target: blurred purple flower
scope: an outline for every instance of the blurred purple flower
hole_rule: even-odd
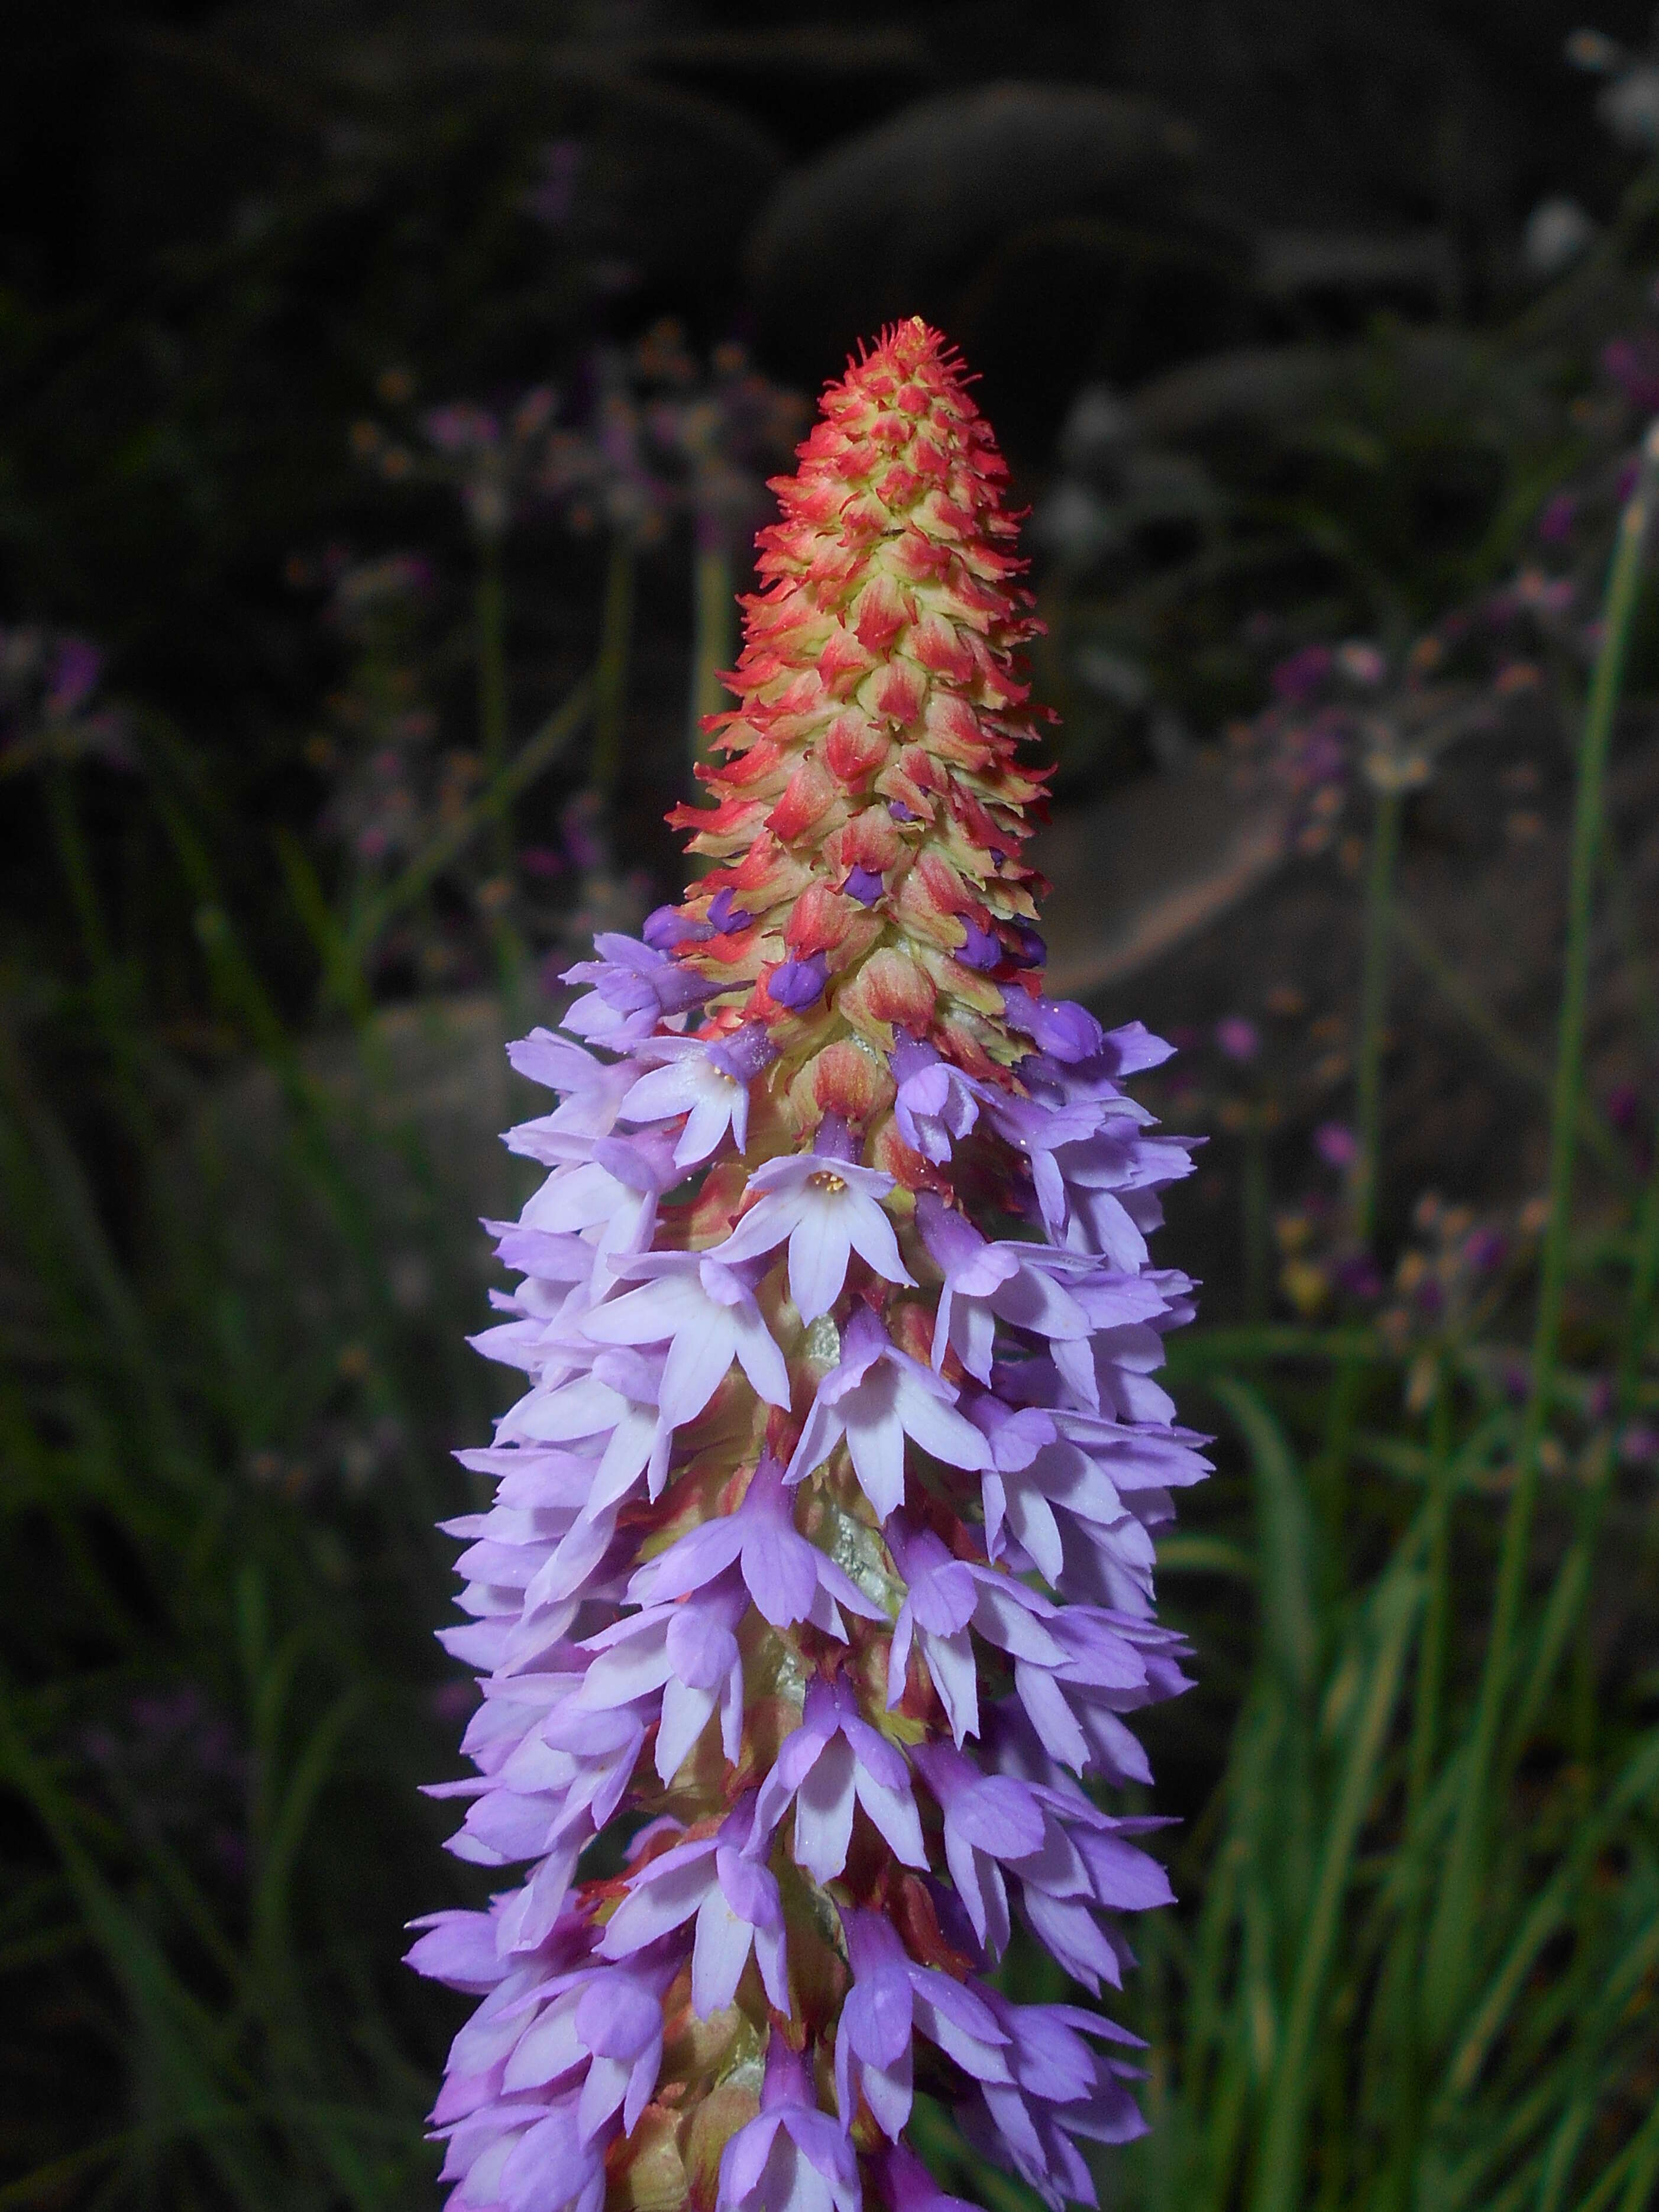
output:
[[[1320,1125],[1314,1133],[1314,1146],[1320,1158],[1329,1166],[1340,1170],[1352,1165],[1359,1154],[1356,1133],[1347,1125],[1334,1121],[1328,1121]]]
[[[1297,649],[1272,669],[1270,682],[1275,699],[1286,703],[1302,703],[1311,698],[1329,678],[1334,662],[1332,649],[1323,645],[1309,645]]]
[[[1217,1024],[1214,1033],[1216,1047],[1226,1059],[1237,1064],[1248,1064],[1257,1057],[1261,1048],[1261,1034],[1254,1023],[1241,1016],[1228,1016]]]
[[[87,639],[68,634],[58,641],[56,658],[45,695],[44,710],[50,721],[68,720],[86,702],[97,685],[102,668],[102,654]]]
[[[540,173],[536,184],[526,193],[522,204],[526,212],[550,228],[562,228],[569,220],[574,207],[576,187],[583,160],[584,149],[579,140],[561,137],[541,147],[538,157]]]
[[[1616,386],[1633,411],[1645,416],[1659,411],[1659,334],[1644,331],[1634,335],[1614,337],[1605,345],[1600,356],[1603,373]],[[1627,495],[1623,490],[1618,495],[1621,503]]]

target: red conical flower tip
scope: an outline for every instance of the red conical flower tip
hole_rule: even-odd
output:
[[[675,811],[694,850],[721,862],[688,894],[678,959],[722,988],[717,1019],[764,1024],[781,1058],[767,1086],[799,1132],[831,1111],[861,1127],[880,1159],[914,1187],[927,1173],[888,1122],[891,1050],[901,1036],[926,1042],[971,1074],[993,1078],[1030,1048],[1004,1017],[1007,992],[1034,992],[1043,947],[1032,926],[1038,880],[1018,860],[1045,775],[1017,762],[1018,745],[1033,733],[1015,656],[1035,628],[1002,494],[1007,471],[951,348],[915,318],[894,327],[826,393],[795,477],[774,480],[783,514],[759,537],[762,591],[745,601],[745,642],[732,684],[739,705],[709,722],[723,764],[700,772],[717,803]]]

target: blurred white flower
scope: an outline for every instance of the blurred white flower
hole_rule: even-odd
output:
[[[1539,203],[1528,217],[1522,234],[1522,257],[1529,275],[1544,281],[1553,279],[1583,255],[1597,236],[1599,227],[1577,202],[1565,197],[1552,197]]]

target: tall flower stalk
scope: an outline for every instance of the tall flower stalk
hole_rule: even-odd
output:
[[[561,1036],[540,1030],[511,1048],[514,1066],[560,1097],[507,1141],[550,1171],[498,1249],[523,1280],[480,1346],[529,1378],[489,1447],[461,1456],[497,1485],[490,1510],[459,1521],[467,1621],[443,1640],[482,1675],[455,1851],[509,1880],[487,1911],[436,1914],[410,1954],[416,1967],[483,2000],[455,2043],[435,2114],[453,2212],[696,2205],[711,2212],[907,2212],[946,2202],[905,2140],[919,2094],[951,2108],[968,2141],[1055,2204],[1094,2197],[1083,2145],[1138,2134],[1131,2036],[1091,2008],[1011,2002],[991,1978],[1017,1917],[1095,1996],[1131,1963],[1120,1917],[1167,1900],[1164,1875],[1103,1795],[1151,1777],[1127,1716],[1184,1686],[1178,1640],[1152,1614],[1153,1533],[1206,1463],[1153,1376],[1192,1286],[1147,1255],[1163,1187],[1189,1170],[1188,1142],[1157,1133],[1122,1085],[1168,1052],[1138,1024],[1107,1034],[1083,1008],[1043,997],[1034,875],[1018,857],[1043,778],[1018,759],[1032,725],[1015,657],[1032,630],[996,448],[943,341],[915,320],[898,326],[830,389],[769,530],[707,805],[678,813],[708,872],[638,940],[601,935]]]

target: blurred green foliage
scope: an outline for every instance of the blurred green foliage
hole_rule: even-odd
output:
[[[538,962],[672,879],[656,816],[685,781],[688,697],[707,707],[742,562],[706,521],[760,451],[696,441],[744,384],[722,342],[742,328],[771,374],[810,383],[889,301],[935,313],[988,369],[985,399],[1030,491],[1065,794],[1091,795],[1259,709],[1272,664],[1345,637],[1403,667],[1417,639],[1536,564],[1552,499],[1574,502],[1547,561],[1580,596],[1538,650],[1583,799],[1555,1074],[1520,1058],[1554,1134],[1552,1194],[1490,1267],[1455,1208],[1405,1231],[1397,1297],[1341,1302],[1300,1246],[1272,1306],[1264,1208],[1244,1167],[1247,1261],[1171,1359],[1183,1407],[1218,1430],[1221,1471],[1163,1549],[1167,1605],[1197,1644],[1200,1688],[1148,1729],[1182,1907],[1138,1929],[1143,1966],[1118,2008],[1148,2039],[1150,2138],[1101,2168],[1103,2201],[1133,2207],[1640,2212],[1659,2186],[1659,1532],[1655,1504],[1659,1185],[1583,1094],[1584,979],[1591,921],[1618,903],[1595,845],[1618,677],[1644,703],[1656,676],[1651,590],[1591,626],[1647,392],[1659,201],[1560,90],[1551,11],[1307,10],[1285,2],[1237,31],[1246,78],[1283,63],[1279,131],[1150,8],[1099,22],[982,11],[983,76],[944,66],[948,15],[840,30],[580,11],[254,9],[177,23],[39,16],[5,95],[19,206],[0,276],[0,2206],[391,2208],[425,2201],[434,2163],[419,2133],[458,2006],[399,1967],[404,1920],[476,1892],[417,1784],[450,1771],[466,1698],[430,1640],[448,1610],[448,1547],[432,1525],[468,1501],[449,1451],[485,1432],[492,1386],[465,1345],[487,1279],[471,1216],[514,1207],[513,1175],[483,1135],[516,1117],[499,1042],[544,1009]],[[419,425],[434,401],[507,410],[550,383],[560,434],[628,449],[592,501],[526,499],[495,545]],[[1376,1170],[1389,1013],[1397,811],[1360,777],[1349,803],[1372,837],[1354,1140]],[[1555,283],[1528,287],[1513,234],[1529,198],[1570,176],[1602,225]],[[933,2149],[966,2195],[1014,2212],[1007,2179],[964,2165],[941,2120]],[[1342,1233],[1369,1247],[1376,1208],[1355,1181]],[[1471,1033],[1517,1053],[1456,975]],[[1651,996],[1635,917],[1626,1011]]]

